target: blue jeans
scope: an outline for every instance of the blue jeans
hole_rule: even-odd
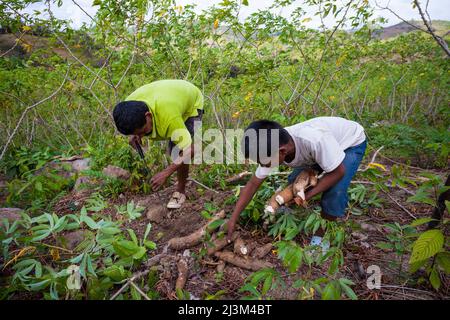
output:
[[[341,217],[345,215],[345,211],[348,203],[348,195],[347,191],[353,177],[356,173],[364,155],[368,141],[364,141],[364,142],[356,146],[344,150],[345,156],[343,163],[345,170],[344,176],[333,186],[324,192],[323,192],[321,200],[321,206],[324,213],[336,217]],[[300,173],[303,170],[307,168],[306,166],[294,168],[293,172],[288,177],[289,184],[293,183],[295,179]],[[323,171],[317,164],[311,167],[321,172]]]

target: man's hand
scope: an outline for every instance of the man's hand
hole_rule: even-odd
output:
[[[142,145],[142,141],[140,137],[137,135],[131,135],[129,138],[129,143],[133,148],[137,150],[137,144]]]
[[[232,242],[231,241],[232,236],[235,228],[236,222],[232,217],[227,223],[227,236],[226,238],[228,243]]]
[[[166,181],[170,175],[170,172],[166,171],[168,170],[163,170],[152,177],[150,181],[153,190],[158,190]]]

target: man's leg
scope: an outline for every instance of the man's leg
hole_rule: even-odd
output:
[[[366,142],[360,143],[360,145],[346,149],[343,164],[345,168],[345,174],[340,181],[322,194],[321,204],[322,208],[322,215],[325,219],[333,221],[340,217],[344,217],[348,202],[348,189],[352,179],[356,173],[364,155],[366,147]]]
[[[177,170],[177,183],[176,190],[180,193],[185,194],[186,184],[189,173],[189,164],[182,164]]]
[[[345,157],[343,161],[346,170],[343,178],[335,185],[322,194],[321,204],[322,208],[321,217],[329,221],[336,221],[338,217],[344,217],[348,202],[348,189],[351,181],[357,171],[365,152],[366,146],[366,142],[361,143],[363,144],[345,150]],[[322,242],[322,238],[326,231],[320,228],[311,239],[311,245],[321,245],[323,254],[329,249],[329,242]]]

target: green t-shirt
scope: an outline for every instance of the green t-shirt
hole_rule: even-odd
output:
[[[184,123],[188,117],[194,117],[198,115],[198,109],[203,110],[203,96],[199,88],[189,82],[182,80],[159,80],[143,86],[139,88],[129,95],[125,100],[128,101],[132,100],[145,102],[152,113],[153,127],[150,137],[156,140],[170,139],[181,149],[188,147],[192,142],[191,136]]]

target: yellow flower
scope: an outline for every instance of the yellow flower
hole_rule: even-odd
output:
[[[248,102],[252,97],[253,96],[252,92],[247,92],[249,93],[245,96],[244,100]]]
[[[383,171],[387,171],[385,167],[386,166],[384,166],[381,164],[372,162],[368,164],[368,167],[373,168],[379,168],[383,170]]]
[[[27,53],[30,53],[32,49],[32,45],[27,43],[22,43],[22,46]]]
[[[219,24],[219,19],[216,19],[214,22],[214,29],[217,29]]]
[[[238,112],[233,113],[232,118],[237,118],[239,116],[240,112],[241,111],[236,111]]]
[[[29,26],[24,25],[22,28],[22,29],[24,32],[31,31],[32,28]]]
[[[50,251],[50,253],[52,257],[53,261],[56,261],[60,259],[60,257],[59,250],[56,248],[51,248]]]

